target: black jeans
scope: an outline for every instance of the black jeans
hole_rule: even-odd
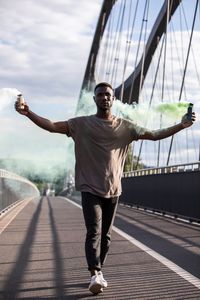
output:
[[[82,192],[82,205],[86,228],[87,232],[86,235],[85,246],[86,258],[88,265],[88,270],[100,270],[104,263],[107,256],[110,244],[111,238],[111,233],[118,202],[118,197],[110,198],[105,198],[86,192]]]

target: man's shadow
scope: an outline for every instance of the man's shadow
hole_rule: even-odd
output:
[[[33,244],[35,235],[36,233],[36,229],[40,213],[43,200],[43,198],[41,198],[35,211],[29,226],[26,232],[26,235],[20,247],[18,256],[12,270],[11,271],[6,281],[2,290],[1,294],[3,294],[3,299],[16,299],[17,294],[19,290],[19,288],[23,279],[24,273],[29,261],[29,259],[31,255],[31,248]]]

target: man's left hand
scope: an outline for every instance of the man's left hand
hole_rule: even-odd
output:
[[[193,111],[192,113],[192,118],[190,119],[188,119],[188,115],[186,113],[182,118],[181,123],[184,129],[185,128],[190,127],[196,119],[195,113]]]

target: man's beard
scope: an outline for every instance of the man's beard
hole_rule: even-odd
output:
[[[109,111],[111,110],[111,106],[107,107],[103,107],[97,104],[97,108],[102,111],[104,112]]]

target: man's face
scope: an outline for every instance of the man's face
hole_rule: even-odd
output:
[[[95,92],[94,100],[98,108],[102,110],[110,110],[112,106],[114,99],[115,99],[113,91],[110,87],[102,86],[101,88],[101,86],[97,88]]]

